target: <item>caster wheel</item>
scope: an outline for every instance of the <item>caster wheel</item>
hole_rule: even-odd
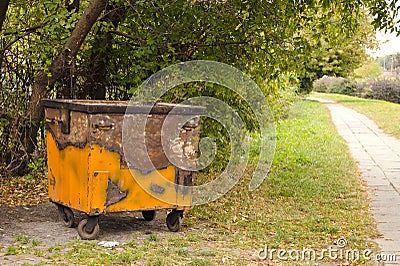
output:
[[[156,215],[156,211],[154,210],[149,210],[145,211],[142,211],[142,215],[143,217],[146,221],[150,221],[154,220]]]
[[[183,212],[184,211],[178,211],[174,210],[168,214],[166,219],[166,223],[169,230],[173,232],[176,232],[180,230],[182,224]]]
[[[96,223],[91,232],[86,232],[87,228],[88,220],[86,219],[84,219],[79,222],[77,230],[79,235],[83,240],[94,240],[98,235],[100,230],[98,223]]]
[[[74,215],[71,209],[67,207],[60,205],[58,205],[58,209],[60,216],[62,219],[65,226],[70,228],[73,227],[74,227],[75,222]]]

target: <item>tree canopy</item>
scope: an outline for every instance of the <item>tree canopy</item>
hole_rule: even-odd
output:
[[[170,1],[162,0],[138,1],[118,0],[38,0],[34,1],[21,0],[17,1],[2,1],[0,5],[0,100],[1,108],[0,119],[0,152],[6,155],[0,161],[4,169],[25,173],[29,164],[31,155],[40,148],[40,125],[44,114],[37,101],[45,97],[107,99],[128,99],[130,93],[148,76],[164,67],[177,62],[199,59],[215,60],[233,65],[251,76],[263,89],[266,95],[277,95],[281,86],[273,86],[278,80],[291,75],[302,80],[320,76],[321,67],[315,67],[326,60],[321,72],[347,73],[349,68],[357,65],[363,47],[371,43],[370,34],[373,30],[367,25],[398,32],[399,20],[395,21],[400,5],[394,0],[303,0],[299,1],[277,0],[211,0],[207,1],[183,0]],[[348,58],[356,58],[349,63]]]

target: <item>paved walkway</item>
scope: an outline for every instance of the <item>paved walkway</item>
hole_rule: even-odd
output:
[[[336,127],[338,132],[346,141],[354,158],[359,162],[358,166],[367,184],[371,199],[371,209],[379,231],[384,236],[375,240],[380,246],[382,250],[382,255],[386,255],[397,254],[397,261],[388,264],[400,265],[400,141],[397,139],[386,134],[376,126],[374,122],[363,115],[353,110],[331,101],[310,97],[310,99],[319,101],[327,106],[331,113],[332,119]]]

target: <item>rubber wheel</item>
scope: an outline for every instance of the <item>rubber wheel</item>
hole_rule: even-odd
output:
[[[156,215],[156,211],[154,210],[145,210],[147,211],[142,211],[142,215],[143,217],[146,221],[150,221],[154,220]]]
[[[75,219],[74,220],[74,215],[71,209],[67,207],[59,205],[58,206],[59,213],[63,221],[63,224],[67,227],[72,228],[70,227],[74,227]]]
[[[98,235],[100,230],[99,225],[100,224],[96,224],[92,231],[93,232],[88,232],[84,229],[86,229],[87,219],[84,219],[79,222],[77,230],[79,235],[83,240],[94,240]]]
[[[173,211],[169,213],[166,218],[166,223],[169,230],[173,232],[176,232],[180,230],[182,224],[182,220],[183,212]]]

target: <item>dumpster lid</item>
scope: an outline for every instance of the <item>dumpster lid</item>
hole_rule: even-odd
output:
[[[92,114],[101,113],[118,113],[125,114],[123,113],[136,114],[167,114],[174,108],[174,114],[181,115],[185,114],[190,115],[196,114],[200,115],[206,113],[206,108],[201,106],[174,104],[165,103],[143,102],[116,101],[100,100],[83,100],[61,99],[42,99],[42,105],[48,108],[65,109]],[[149,108],[151,109],[149,113]]]

